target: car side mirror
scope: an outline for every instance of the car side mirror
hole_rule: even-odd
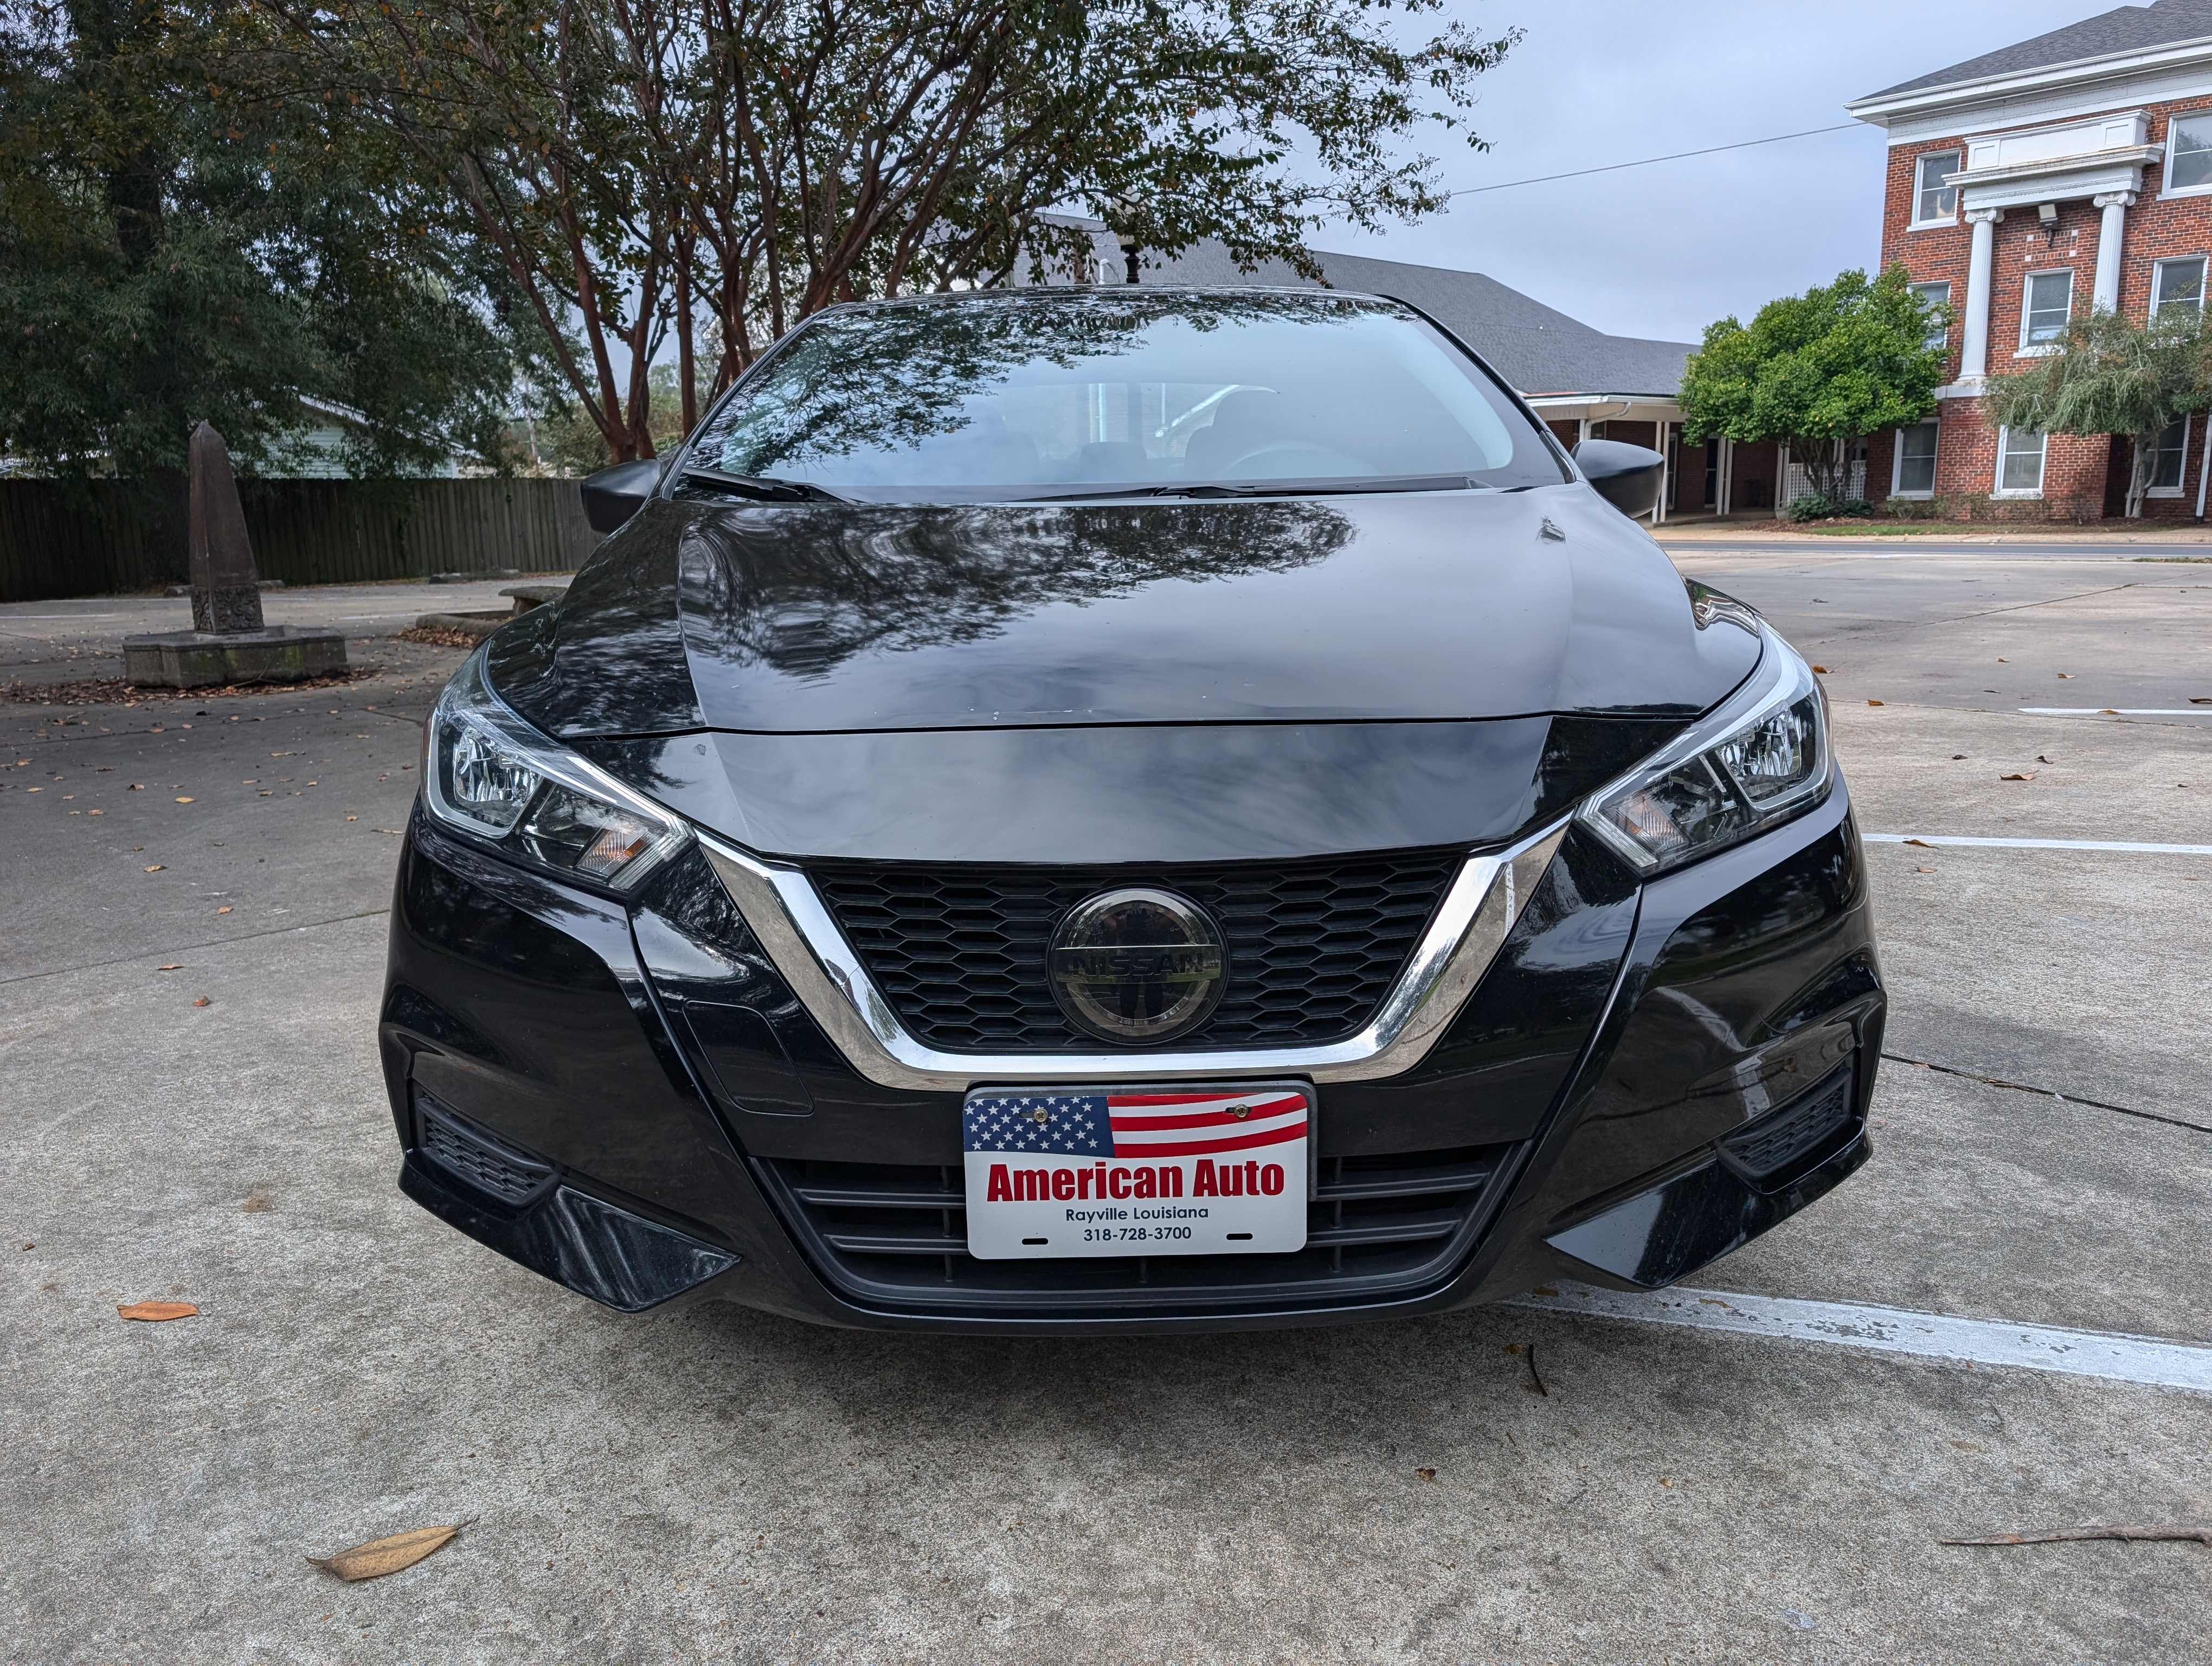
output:
[[[1586,480],[1607,501],[1632,519],[1652,512],[1657,502],[1665,460],[1658,452],[1633,444],[1592,438],[1577,443],[1571,455]]]
[[[586,477],[580,484],[584,508],[589,525],[601,533],[613,533],[636,514],[650,497],[659,482],[665,459],[645,459],[609,466]]]

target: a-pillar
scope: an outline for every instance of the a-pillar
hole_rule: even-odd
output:
[[[2122,265],[2122,253],[2126,210],[2136,202],[2136,192],[2124,192],[2096,196],[2093,202],[2102,212],[2092,299],[2093,308],[2117,312],[2118,308]]]
[[[1967,210],[1972,234],[1960,376],[1961,382],[1978,382],[1986,378],[1995,224],[2003,218],[2002,208]]]

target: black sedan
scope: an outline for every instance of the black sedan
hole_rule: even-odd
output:
[[[841,307],[813,317],[757,362],[674,458],[595,476],[586,501],[610,537],[566,594],[490,637],[437,702],[397,885],[380,1040],[408,1195],[465,1234],[617,1309],[717,1297],[832,1324],[1046,1332],[1305,1324],[1460,1307],[1560,1278],[1644,1288],[1676,1280],[1821,1196],[1860,1164],[1885,1012],[1860,846],[1810,668],[1748,607],[1684,580],[1631,514],[1650,506],[1660,458],[1599,441],[1569,453],[1474,355],[1393,300],[1303,290],[1024,290]]]

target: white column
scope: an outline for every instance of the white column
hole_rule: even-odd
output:
[[[1969,210],[1966,216],[1972,228],[1960,376],[1960,381],[1981,381],[1987,374],[1990,310],[1993,259],[1994,225],[2003,217],[2002,209]]]
[[[2092,301],[2092,307],[2118,312],[2119,303],[2122,252],[2126,212],[2137,198],[2131,191],[2095,196],[2094,204],[2102,211]]]

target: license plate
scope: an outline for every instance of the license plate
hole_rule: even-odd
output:
[[[966,1096],[963,1117],[969,1253],[981,1259],[1289,1253],[1305,1247],[1314,1108],[1312,1090],[1302,1083],[1277,1083],[1184,1086],[980,1088]]]

